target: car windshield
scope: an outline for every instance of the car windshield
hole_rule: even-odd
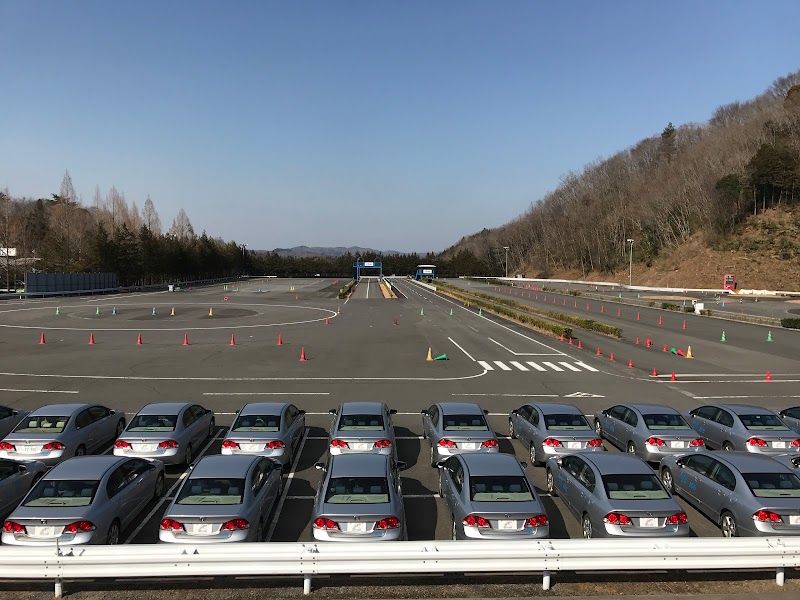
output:
[[[684,430],[689,430],[690,426],[681,415],[677,414],[644,414],[643,416],[646,427],[651,430],[677,429]]]
[[[744,426],[749,430],[763,430],[786,431],[790,429],[780,418],[775,415],[769,414],[757,414],[753,415],[739,415],[739,418]]]
[[[796,498],[800,498],[800,479],[793,473],[745,473],[741,474],[754,496],[768,498],[781,498],[785,497]]]
[[[69,420],[69,416],[41,416],[29,415],[20,422],[14,430],[14,433],[59,433],[63,432]]]
[[[92,503],[99,484],[97,480],[41,480],[30,492],[24,500],[23,507],[71,507],[88,506]]]
[[[660,483],[657,477],[653,474],[613,474],[611,475],[603,475],[602,479],[606,493],[609,499],[631,500],[638,499],[666,499],[670,497],[668,493]]]
[[[386,479],[381,477],[340,477],[331,479],[328,484],[325,495],[325,502],[336,504],[366,504],[389,503],[388,483]]]
[[[280,424],[281,420],[280,415],[240,415],[235,421],[232,427],[232,432],[278,432],[280,429]]]
[[[19,472],[19,465],[15,463],[6,461],[0,461],[0,481],[14,474]]]
[[[245,483],[245,479],[211,478],[199,478],[191,478],[183,485],[176,501],[177,505],[237,505],[242,503]]]
[[[477,502],[521,502],[533,500],[533,495],[524,476],[482,476],[470,478],[470,499]]]
[[[544,419],[546,429],[551,430],[590,430],[592,429],[583,415],[579,414],[547,414]]]
[[[443,429],[446,431],[485,431],[489,429],[483,416],[479,414],[473,415],[458,415],[450,414],[448,415],[443,415]]]
[[[136,415],[131,421],[127,429],[128,432],[160,432],[175,431],[177,420],[177,415]]]
[[[342,414],[338,426],[339,431],[380,431],[384,430],[384,423],[382,415],[378,414]]]

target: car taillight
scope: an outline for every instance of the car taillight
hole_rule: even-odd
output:
[[[526,520],[524,526],[525,527],[534,527],[545,526],[549,523],[546,515],[542,514],[543,515],[537,515]]]
[[[237,518],[224,522],[221,526],[220,531],[228,531],[241,530],[248,529],[250,526],[249,522],[245,519]]]
[[[320,517],[314,520],[313,527],[320,529],[339,529],[338,523],[330,519]]]
[[[468,515],[463,519],[462,524],[466,526],[485,528],[491,527],[489,521],[482,516],[474,515]]]
[[[373,446],[375,448],[387,448],[391,447],[391,443],[390,441],[386,439],[382,439],[375,442]]]
[[[400,523],[399,519],[395,517],[390,517],[388,518],[379,520],[375,524],[374,530],[381,530],[399,527]]]
[[[703,439],[702,438],[698,438],[689,442],[689,446],[691,447],[695,447],[704,446],[705,444]]]
[[[69,524],[64,527],[63,532],[68,533],[87,532],[95,530],[95,526],[92,522],[84,520],[80,520]]]
[[[237,442],[230,440],[224,440],[222,443],[222,448],[232,449],[235,448],[239,448],[239,444]]]
[[[13,444],[6,442],[0,442],[0,450],[12,451],[15,450],[15,446]]]
[[[345,448],[349,447],[347,442],[343,440],[335,439],[331,441],[330,446],[336,448],[336,447],[341,448]]]
[[[27,534],[25,526],[13,521],[5,521],[3,529],[5,532],[17,534]]]
[[[610,524],[619,525],[628,525],[632,524],[631,519],[626,515],[621,513],[617,513],[611,512],[604,517],[604,521]]]
[[[561,447],[562,445],[561,441],[557,439],[553,438],[546,438],[543,442],[544,446],[555,447]]]
[[[159,443],[157,447],[164,449],[169,449],[176,448],[178,447],[178,443],[174,440],[166,440]]]
[[[764,510],[760,510],[753,515],[753,520],[763,522],[782,523],[782,519],[780,515],[771,511]]]
[[[185,529],[183,524],[173,519],[166,518],[161,521],[160,525],[160,529],[164,530],[168,530],[177,531]]]
[[[42,450],[48,451],[53,450],[63,450],[65,446],[62,443],[58,442],[50,442],[43,445]]]
[[[131,447],[131,445],[129,442],[122,440],[116,440],[114,444],[115,448],[126,449]]]
[[[759,438],[753,437],[747,440],[747,444],[752,446],[765,447],[767,446],[767,442],[764,440]]]
[[[794,439],[790,444],[791,447],[800,447],[800,439]]]
[[[666,445],[663,439],[662,439],[655,437],[650,437],[644,442],[648,445],[657,446],[664,446]]]
[[[443,447],[451,448],[455,448],[457,444],[453,441],[448,439],[443,438],[438,441],[438,446]]]
[[[483,442],[482,441],[481,447],[491,448],[495,448],[499,445],[496,439],[490,439]]]
[[[279,440],[273,440],[275,441],[270,441],[266,443],[265,448],[266,449],[281,449],[285,446],[283,442]]]
[[[686,513],[681,512],[667,517],[666,522],[669,525],[685,524],[688,520]]]
[[[591,447],[602,447],[602,440],[598,438],[597,439],[593,439],[588,441],[588,446]]]

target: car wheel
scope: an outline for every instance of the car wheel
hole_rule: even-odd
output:
[[[123,432],[125,428],[125,420],[121,418],[118,422],[114,438],[116,440]]]
[[[107,533],[106,544],[109,545],[118,545],[120,538],[120,524],[118,520],[114,520],[110,526]]]
[[[736,521],[734,517],[731,513],[726,511],[722,515],[720,523],[720,527],[724,536],[729,538],[738,537],[738,529]]]
[[[598,437],[600,437],[602,433],[602,429],[600,421],[596,419],[594,422],[594,430]]]
[[[531,465],[535,467],[537,466],[541,466],[545,463],[536,459],[536,451],[534,445],[532,444],[529,449],[529,457]]]
[[[722,450],[727,451],[734,451],[734,446],[729,442],[725,442],[722,447]]]
[[[665,488],[672,494],[676,493],[675,492],[673,477],[671,472],[668,468],[664,468],[661,473],[661,480]]]
[[[591,539],[593,533],[591,521],[588,515],[584,515],[582,521],[583,537],[587,539]]]
[[[627,446],[626,451],[631,454],[635,454],[636,450],[635,446],[633,442],[628,442]]]
[[[188,444],[185,452],[185,456],[184,460],[187,467],[191,465],[193,456],[192,455],[192,448],[191,444]]]
[[[556,487],[554,481],[554,476],[551,470],[547,468],[546,477],[546,485],[548,493],[553,497],[557,496],[556,491]]]
[[[512,419],[509,419],[509,437],[512,439],[516,439],[517,437],[513,421]]]
[[[208,437],[213,437],[215,433],[215,420],[213,417],[210,422],[208,434],[207,438]]]
[[[165,477],[161,472],[157,477],[154,488],[154,499],[160,498],[163,493],[164,489]]]
[[[85,456],[86,454],[86,449],[84,445],[80,445],[76,450],[75,452],[75,456]]]

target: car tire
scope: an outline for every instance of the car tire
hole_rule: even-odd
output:
[[[724,537],[732,538],[733,537],[738,537],[738,527],[734,516],[729,511],[724,511],[721,516],[720,523],[720,528]]]
[[[115,545],[119,544],[120,536],[121,532],[120,529],[120,521],[115,519],[111,524],[107,533],[107,537],[105,541],[106,545]]]
[[[734,451],[734,446],[729,442],[725,442],[722,446],[722,450],[725,451]]]
[[[86,454],[86,450],[85,446],[83,444],[79,445],[75,452],[75,456],[85,456]]]
[[[636,448],[633,442],[629,441],[626,447],[626,452],[630,454],[635,454],[636,452]]]
[[[209,427],[208,436],[209,438],[214,436],[215,432],[215,420],[212,416]]]
[[[662,483],[667,490],[670,494],[674,494],[675,490],[673,477],[670,469],[665,467],[661,472],[661,479]]]
[[[593,531],[591,521],[588,515],[584,514],[582,519],[582,523],[583,537],[586,539],[591,539],[593,536]]]
[[[123,432],[125,428],[125,419],[120,419],[118,422],[114,437],[114,441],[115,440],[120,437]]]
[[[512,419],[509,419],[509,436],[513,441],[513,439],[517,439],[517,435],[515,429],[514,424]]]
[[[159,473],[156,480],[154,488],[154,492],[153,499],[158,500],[162,495],[164,490],[165,478],[163,473]]]
[[[594,424],[594,428],[595,432],[598,437],[601,437],[602,433],[602,428],[601,424],[599,420],[595,419]]]
[[[187,467],[191,465],[193,456],[192,455],[192,445],[188,444],[186,449],[185,452],[184,461]]]
[[[556,497],[557,495],[555,483],[554,478],[552,471],[548,468],[546,472],[546,486],[547,490],[551,497]]]

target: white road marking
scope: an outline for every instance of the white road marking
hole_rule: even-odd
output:
[[[331,394],[328,392],[205,392],[201,395],[208,396],[237,396],[260,395],[275,395],[279,396],[288,395],[308,395],[312,396],[317,395],[322,395],[326,396]],[[218,414],[226,414],[224,413],[215,413]],[[237,414],[235,413],[227,413],[230,414]]]
[[[210,382],[235,382],[302,381],[454,381],[478,378],[486,374],[487,369],[480,373],[466,376],[437,378],[433,377],[237,377],[230,378],[218,377],[167,377],[129,376],[65,374],[43,374],[0,372],[0,376],[15,377],[49,378],[104,380],[141,381],[187,381]]]
[[[489,371],[493,371],[494,367],[489,364],[488,362],[484,361],[477,361],[479,365],[481,365],[485,370]]]
[[[566,362],[563,362],[559,361],[559,364],[571,370],[576,372],[580,372],[580,369]]]
[[[693,396],[694,398],[699,400],[718,399],[747,399],[770,398],[800,398],[800,395],[787,395],[775,396],[771,395],[767,396],[753,395],[723,395],[719,396]]]
[[[448,337],[448,339],[469,358],[474,362],[475,360],[467,351],[452,339],[452,338]]]
[[[269,530],[265,539],[266,543],[270,541],[274,533],[285,501],[292,481],[294,477],[300,457],[304,448],[309,429],[305,429],[304,434],[295,456],[288,475],[285,482],[282,495],[275,510]]]
[[[550,362],[543,361],[543,364],[552,369],[556,371],[563,372],[564,369]]]
[[[517,361],[509,361],[511,365],[517,368],[518,370],[526,372],[530,370],[529,369]]]
[[[546,370],[545,368],[534,362],[530,361],[526,361],[528,365],[541,372],[545,372]]]
[[[576,364],[592,372],[598,372],[599,370],[581,361],[576,361]]]
[[[555,353],[530,353],[516,352],[505,346],[499,342],[491,338],[486,338],[492,342],[504,349],[515,356],[563,356],[563,353],[559,352]]]
[[[498,366],[498,367],[504,371],[511,371],[512,369],[506,365],[501,361],[497,360],[496,360],[492,362]]]
[[[496,397],[535,397],[558,398],[559,394],[529,394],[507,393],[452,393],[451,396],[473,396]],[[488,413],[491,415],[502,415],[506,413]]]
[[[34,389],[20,389],[4,388],[0,388],[0,392],[12,392],[35,393],[51,393],[74,394],[78,394],[80,391],[72,390],[56,390]]]

